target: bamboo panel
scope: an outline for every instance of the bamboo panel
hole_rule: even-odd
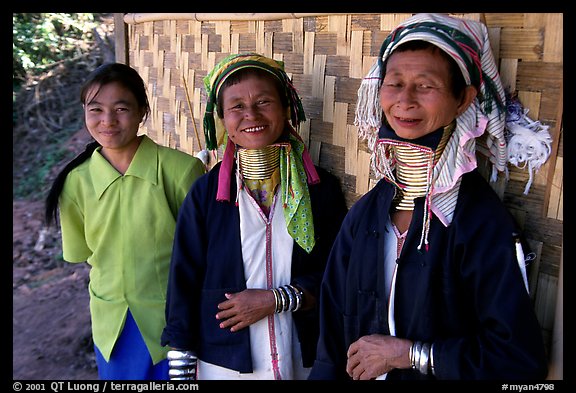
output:
[[[500,52],[501,32],[501,28],[497,27],[489,27],[488,30],[488,34],[492,51],[496,64],[499,64],[500,58]]]
[[[353,31],[365,31],[380,30],[380,19],[381,19],[380,15],[374,14],[376,15],[351,15],[351,19],[350,30]]]
[[[525,14],[521,13],[486,13],[484,14],[487,25],[492,26],[508,27],[513,28],[520,28],[524,27],[525,19]]]
[[[332,56],[327,59],[326,64],[326,74],[329,75],[344,77],[348,77],[350,69],[350,58],[347,56]]]
[[[554,123],[558,118],[558,108],[562,101],[560,94],[563,82],[563,71],[561,63],[556,64],[540,62],[520,62],[518,66],[517,83],[517,89],[527,91],[538,91],[542,93],[542,100],[540,110],[540,120],[549,123]]]
[[[303,62],[303,71],[305,74],[309,74],[313,73],[314,67],[314,57],[315,53],[318,55],[322,55],[321,53],[315,52],[316,34],[312,32],[305,32],[305,40]]]
[[[344,160],[341,158],[344,157],[344,147],[342,147],[327,143],[323,143],[321,147],[319,165],[333,173],[344,173]]]
[[[345,161],[345,174],[358,174],[358,169],[357,165],[358,163],[358,146],[357,127],[352,125],[348,125],[346,132]]]
[[[547,16],[546,18],[546,14],[542,13],[528,13],[524,14],[524,22],[523,27],[537,28],[538,29],[544,27],[545,27]]]
[[[328,16],[323,16],[319,14],[319,15],[311,17],[303,17],[303,30],[306,32],[312,32],[316,33],[325,31],[328,23]]]
[[[563,14],[546,14],[546,19],[545,23],[546,29],[546,33],[544,37],[543,60],[544,62],[557,63],[561,63],[563,60]]]
[[[540,324],[543,328],[544,336],[546,342],[548,346],[550,345],[551,333],[554,326],[554,316],[557,293],[556,289],[558,286],[558,277],[549,275],[549,274],[540,273],[538,280],[538,293],[537,291],[534,307]]]
[[[265,32],[269,33],[273,33],[282,32],[282,20],[273,20],[271,21],[266,21],[264,22],[264,26]]]
[[[325,81],[323,102],[322,115],[322,120],[325,122],[333,122],[334,116],[334,103],[336,78],[332,76],[326,76]]]
[[[329,32],[322,32],[318,33],[307,33],[314,37],[314,53],[321,55],[332,56],[336,55],[336,34]]]
[[[309,140],[309,146],[310,146],[309,150],[312,160],[315,165],[319,165],[319,161],[320,153],[321,142],[312,140]]]
[[[311,141],[316,141],[320,142],[323,146],[327,144],[332,144],[333,132],[333,122],[325,122],[311,118],[310,123],[311,121],[311,128],[313,131],[310,136]]]
[[[558,220],[563,221],[563,157],[558,157],[556,162],[550,195],[548,207],[547,217],[554,218]]]
[[[351,37],[350,58],[350,65],[349,76],[352,78],[362,78],[365,74],[363,73],[362,62],[363,35],[361,31],[352,31]]]
[[[371,42],[369,47],[369,51],[364,53],[364,55],[371,56],[376,60],[376,57],[379,56],[379,52],[382,44],[385,39],[389,34],[391,30],[384,30],[382,31],[378,31],[374,32],[370,35],[371,39]],[[365,69],[367,74],[368,69]]]
[[[315,55],[313,61],[312,86],[312,97],[317,98],[322,97],[324,93],[324,76],[326,68],[326,55]]]
[[[290,53],[284,53],[283,56],[283,60],[285,65],[285,69],[289,76],[295,77],[299,75],[305,76],[309,77],[313,70],[313,66],[311,62],[309,69],[304,63],[304,57],[302,54]]]
[[[359,194],[363,194],[373,187],[370,183],[370,155],[367,151],[359,150],[357,153],[357,162],[356,166],[357,170],[356,177],[356,189]]]
[[[516,83],[518,63],[518,59],[501,59],[500,64],[500,75],[502,84],[504,89],[508,92],[512,92],[516,91]]]
[[[535,301],[537,292],[536,290],[538,287],[538,279],[540,268],[540,264],[542,251],[542,247],[543,243],[528,238],[528,242],[530,249],[530,253],[524,256],[529,256],[532,252],[533,258],[528,263],[526,267],[528,278],[531,300]]]
[[[388,32],[392,30],[402,22],[409,18],[413,14],[406,13],[402,14],[382,14],[380,21],[380,30],[388,31]]]
[[[344,103],[335,102],[334,117],[333,138],[332,142],[334,145],[343,147],[346,146],[347,138],[347,120],[348,104]]]
[[[357,97],[357,93],[360,86],[361,79],[344,77],[338,77],[337,80],[337,87],[335,96],[335,100],[341,102],[347,103],[351,105],[355,108]],[[353,124],[353,120],[348,123]]]
[[[564,289],[563,280],[564,274],[563,263],[561,263],[558,281],[558,286],[556,303],[555,308],[555,318],[550,347],[550,353],[549,372],[547,378],[549,380],[563,380],[563,351],[564,347],[563,334],[563,314],[564,306],[563,297]],[[560,259],[562,262],[563,258],[563,254],[561,254]]]
[[[563,67],[562,63],[551,63],[528,61],[519,62],[517,80],[518,78],[518,89],[522,90],[537,91],[541,91],[554,90],[558,92],[563,81]]]
[[[542,59],[542,51],[543,45],[542,36],[539,29],[528,29],[530,28],[520,29],[502,28],[501,33],[500,51],[499,55],[503,58],[515,58],[526,61],[537,61]]]
[[[343,56],[349,55],[348,36],[348,16],[344,15],[337,15],[333,16],[328,16],[328,31],[332,31],[336,32],[336,55]]]
[[[542,96],[541,92],[534,92],[524,91],[520,90],[522,91],[518,91],[518,98],[522,105],[523,105],[524,109],[528,110],[527,115],[532,119],[539,119],[539,113],[541,100],[541,96]]]

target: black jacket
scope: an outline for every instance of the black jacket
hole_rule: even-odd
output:
[[[541,330],[523,281],[516,257],[513,234],[518,231],[512,216],[489,185],[478,172],[474,171],[463,176],[452,223],[446,228],[434,215],[431,222],[428,251],[418,251],[423,219],[423,198],[417,199],[409,231],[398,260],[395,299],[395,317],[396,337],[434,343],[435,374],[440,379],[544,379],[547,374],[547,363]],[[362,336],[375,333],[388,334],[387,306],[384,290],[384,234],[394,190],[390,183],[382,180],[350,209],[330,255],[321,290],[321,330],[317,358],[309,379],[346,379],[346,352],[350,344]],[[397,370],[388,373],[387,379],[414,379],[427,378],[414,369]]]
[[[236,370],[243,373],[252,372],[249,328],[232,333],[227,329],[220,329],[214,316],[219,303],[225,300],[225,291],[237,292],[247,288],[241,251],[239,210],[234,202],[236,198],[236,177],[232,175],[230,202],[217,202],[216,196],[220,166],[219,162],[211,171],[196,181],[181,207],[177,224],[168,286],[166,316],[167,323],[162,336],[162,345],[195,351],[200,359],[224,367]],[[319,288],[328,255],[347,209],[338,178],[321,168],[316,167],[321,183],[309,186],[316,243],[310,255],[294,241],[291,272],[292,283],[298,285],[319,297]],[[319,328],[317,307],[308,311],[297,311],[293,315],[301,345],[304,367],[311,367],[314,360]]]

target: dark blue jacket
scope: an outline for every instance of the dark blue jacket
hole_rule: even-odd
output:
[[[428,251],[418,251],[423,219],[423,198],[417,199],[410,228],[398,260],[395,301],[395,324],[397,337],[434,343],[435,372],[438,379],[544,379],[547,374],[547,363],[541,330],[522,279],[515,253],[513,234],[518,231],[512,216],[489,185],[477,171],[463,176],[452,224],[447,228],[434,216],[431,222]],[[321,330],[317,358],[309,379],[346,379],[346,352],[350,344],[362,336],[376,333],[389,334],[384,286],[384,235],[394,190],[390,183],[382,180],[350,209],[331,252],[322,285],[320,306]],[[417,371],[396,369],[388,373],[387,379],[414,379],[427,378]]]
[[[246,287],[241,249],[239,210],[235,204],[236,194],[236,177],[232,175],[230,202],[217,202],[216,195],[220,162],[213,169],[195,182],[181,207],[177,223],[168,286],[166,312],[167,325],[164,330],[161,341],[162,345],[193,351],[204,361],[244,373],[252,372],[249,328],[234,333],[219,327],[216,318],[217,304],[225,300],[224,293],[243,291]],[[328,254],[347,210],[345,201],[338,178],[321,168],[317,167],[321,182],[314,185],[309,185],[316,243],[310,255],[294,241],[291,272],[292,284],[297,284],[317,297]],[[311,310],[295,312],[293,316],[301,346],[304,367],[311,367],[314,360],[319,329],[318,307]]]

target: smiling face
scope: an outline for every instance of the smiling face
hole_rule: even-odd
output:
[[[466,110],[476,95],[476,89],[470,86],[466,87],[461,98],[455,96],[452,87],[453,76],[449,62],[437,49],[430,48],[421,50],[411,50],[393,53],[389,58],[386,65],[386,71],[380,91],[380,103],[388,122],[397,135],[406,139],[415,139],[421,137],[449,124],[458,116]]]
[[[221,97],[220,101],[222,106],[223,122],[230,138],[235,144],[248,149],[257,149],[267,146],[276,142],[284,132],[287,122],[286,110],[282,103],[277,86],[271,78],[276,78],[272,75],[266,75],[248,74],[237,83],[226,87],[221,92]]]
[[[140,107],[133,93],[128,89],[119,83],[114,82],[103,85],[95,85],[87,92],[87,99],[84,107],[86,127],[93,138],[104,147],[102,149],[118,150],[122,150],[136,142],[137,135],[140,123],[143,119],[144,113]]]

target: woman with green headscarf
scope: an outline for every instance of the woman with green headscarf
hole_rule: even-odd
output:
[[[167,297],[166,321],[161,343],[172,348],[169,353],[171,378],[179,379],[306,379],[314,359],[319,328],[316,301],[328,254],[347,209],[338,179],[322,168],[314,166],[304,144],[295,129],[305,117],[300,98],[283,68],[283,63],[254,53],[230,55],[221,60],[204,80],[208,99],[204,123],[207,148],[213,150],[225,143],[225,150],[221,161],[191,189],[182,206],[177,224]]]

